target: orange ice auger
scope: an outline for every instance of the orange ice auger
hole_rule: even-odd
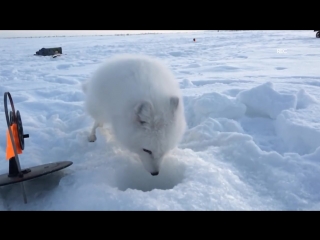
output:
[[[7,130],[6,138],[7,142],[6,153],[6,159],[9,163],[9,173],[0,175],[0,187],[3,186],[16,183],[21,183],[22,190],[24,201],[27,204],[27,200],[23,183],[23,181],[29,180],[38,177],[60,170],[69,166],[74,163],[69,161],[64,161],[53,163],[49,163],[38,166],[33,167],[22,170],[20,164],[19,158],[18,154],[22,154],[22,150],[24,150],[24,138],[29,138],[29,134],[24,134],[23,127],[21,119],[20,112],[15,110],[12,98],[10,92],[5,92],[4,97],[4,107],[7,125],[8,129]],[[7,99],[9,98],[10,103],[12,111],[8,112]]]

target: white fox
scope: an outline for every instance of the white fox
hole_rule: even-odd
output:
[[[165,156],[178,145],[186,129],[186,125],[182,95],[179,88],[179,84],[170,70],[161,61],[147,56],[135,55],[119,55],[108,60],[99,67],[90,80],[83,84],[83,89],[86,96],[85,106],[87,111],[95,121],[91,132],[88,138],[90,142],[96,141],[96,131],[97,127],[101,127],[105,124],[109,125],[117,141],[124,147],[132,152],[137,154],[146,170],[154,176],[158,175],[160,170],[161,164]]]

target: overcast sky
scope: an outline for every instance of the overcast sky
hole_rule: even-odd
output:
[[[46,36],[60,36],[89,35],[98,35],[119,34],[125,34],[129,33],[133,34],[142,33],[150,33],[155,32],[153,33],[177,32],[181,32],[196,31],[194,30],[0,30],[0,38],[13,37],[25,37]]]

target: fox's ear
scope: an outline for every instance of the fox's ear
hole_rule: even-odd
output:
[[[177,110],[179,103],[179,98],[175,96],[171,97],[170,98],[170,106],[173,113]]]
[[[151,102],[149,101],[144,100],[135,106],[134,110],[137,117],[137,120],[141,123],[139,124],[145,125],[143,124],[149,123],[153,113],[153,106]]]

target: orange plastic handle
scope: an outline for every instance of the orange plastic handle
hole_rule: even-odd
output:
[[[16,147],[17,151],[17,154],[22,154],[22,150],[20,146],[18,132],[17,124],[15,123],[10,126],[12,127],[10,127],[13,134],[14,139],[14,143]],[[7,142],[6,155],[6,159],[8,160],[13,157],[15,156],[14,150],[12,144],[9,132],[9,130],[7,130]]]

